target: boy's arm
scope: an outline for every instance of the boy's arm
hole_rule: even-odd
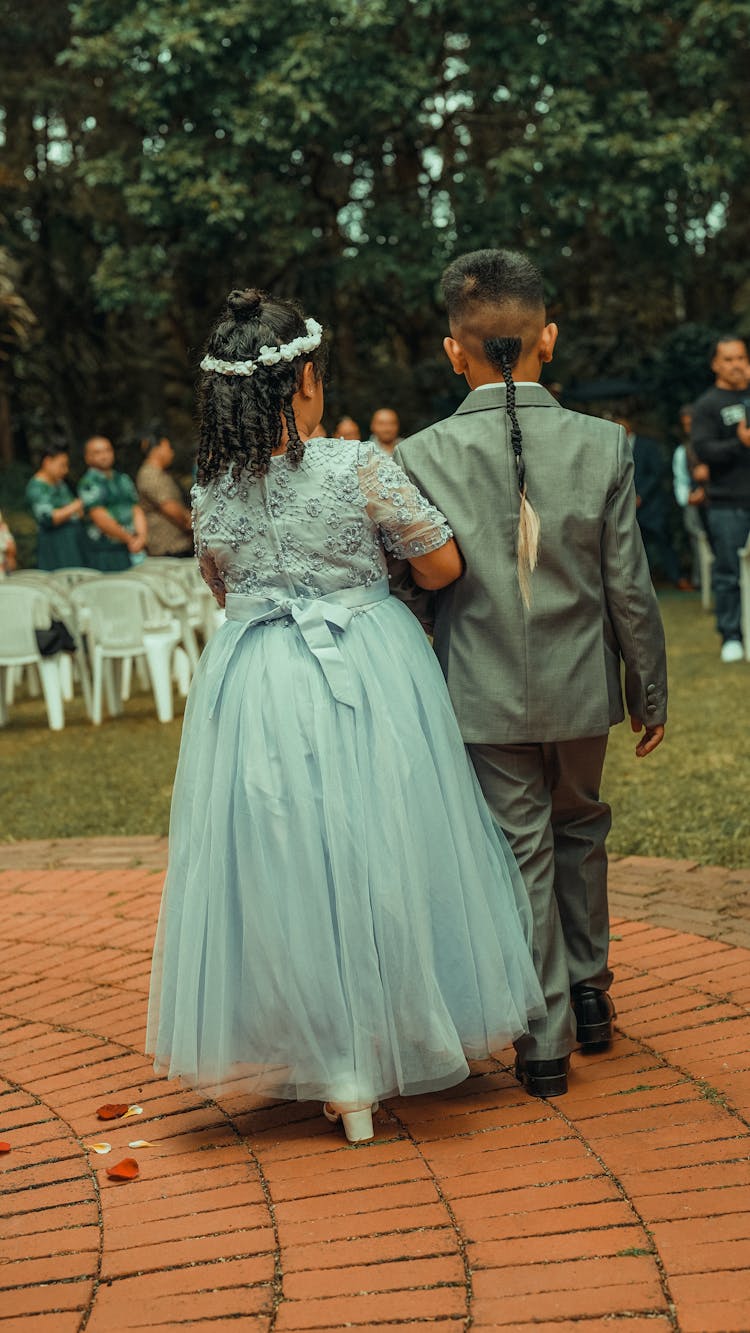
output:
[[[667,714],[667,667],[663,626],[636,517],[632,456],[624,431],[620,431],[617,450],[617,477],[607,505],[601,543],[602,573],[608,609],[625,667],[625,689],[627,709],[632,719],[639,721],[649,730],[664,727]]]

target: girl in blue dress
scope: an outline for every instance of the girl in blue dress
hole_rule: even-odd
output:
[[[232,293],[209,341],[201,390],[201,436],[193,501],[196,546],[202,572],[228,617],[204,650],[188,699],[172,806],[169,863],[155,947],[147,1041],[156,1069],[198,1086],[240,1088],[263,1096],[324,1101],[329,1119],[340,1116],[351,1141],[372,1138],[372,1108],[379,1098],[445,1088],[466,1078],[469,1064],[517,1038],[544,1008],[530,953],[531,920],[525,890],[505,839],[489,815],[462,743],[440,668],[417,621],[388,591],[386,551],[409,561],[420,586],[441,588],[461,574],[461,558],[444,517],[425,500],[395,463],[374,444],[309,437],[323,414],[321,329],[292,303],[247,291]]]

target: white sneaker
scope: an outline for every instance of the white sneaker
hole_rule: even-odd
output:
[[[742,643],[736,640],[727,640],[723,645],[721,651],[721,661],[724,663],[733,663],[743,660],[744,656],[744,651]]]

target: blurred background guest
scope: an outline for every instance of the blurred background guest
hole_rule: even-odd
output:
[[[86,564],[103,572],[118,572],[130,568],[133,556],[142,556],[146,544],[147,528],[145,516],[138,502],[138,495],[132,479],[114,468],[115,455],[111,441],[102,435],[88,438],[84,448],[84,458],[88,468],[79,484],[78,491],[87,521],[85,531]]]
[[[334,433],[334,438],[340,438],[348,440],[361,440],[360,428],[357,422],[350,416],[345,415],[340,419],[335,428]]]
[[[400,421],[397,412],[390,408],[382,408],[375,411],[370,422],[371,440],[379,445],[387,454],[392,454],[395,448],[400,442]]]
[[[668,493],[666,488],[667,458],[659,441],[637,433],[629,419],[621,415],[614,418],[625,429],[634,459],[634,481],[636,494],[637,516],[652,576],[656,570],[679,590],[691,590],[693,585],[681,575],[679,559],[672,543],[669,530]]]
[[[16,544],[8,526],[3,519],[2,513],[0,511],[0,577],[4,577],[5,575],[14,571],[16,567]]]
[[[62,444],[51,442],[42,449],[39,467],[26,486],[26,500],[38,527],[37,552],[37,565],[40,570],[55,570],[60,568],[81,566],[85,563],[82,526],[83,504],[66,482],[69,466],[68,449]]]
[[[711,364],[716,383],[696,400],[693,409],[691,444],[699,460],[709,467],[707,522],[714,554],[712,578],[716,610],[717,629],[722,639],[721,661],[728,663],[743,660],[739,562],[738,552],[747,542],[750,531],[750,363],[744,340],[728,334],[717,342]]]
[[[193,544],[191,514],[185,503],[184,497],[177,482],[169,473],[175,454],[169,439],[158,432],[145,435],[141,440],[141,449],[144,459],[136,475],[136,489],[141,508],[145,516],[147,528],[146,548],[150,556],[189,557],[193,552]]]
[[[705,465],[700,464],[693,453],[690,443],[690,435],[692,419],[692,405],[685,405],[680,408],[679,417],[683,440],[675,449],[672,462],[674,497],[681,511],[685,531],[688,539],[691,557],[691,581],[697,588],[701,583],[700,552],[700,540],[704,530],[699,507],[705,503],[705,489],[695,478],[695,469],[699,470],[702,477]]]

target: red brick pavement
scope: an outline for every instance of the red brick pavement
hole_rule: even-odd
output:
[[[161,883],[155,860],[155,846],[143,856],[109,844],[117,868],[103,869],[104,846],[54,869],[14,867],[0,872],[2,955],[0,1135],[12,1148],[0,1161],[0,1333],[118,1333],[125,1330],[324,1330],[496,1329],[543,1333],[747,1333],[750,1328],[750,951],[743,946],[741,878],[671,863],[619,863],[634,917],[683,879],[714,915],[705,934],[729,934],[735,916],[740,944],[634,918],[615,922],[613,945],[620,1035],[608,1054],[574,1058],[570,1095],[549,1104],[530,1099],[515,1085],[506,1051],[458,1088],[433,1096],[389,1102],[379,1113],[376,1143],[352,1148],[322,1119],[318,1106],[210,1099],[155,1077],[141,1051],[151,942]],[[138,1103],[144,1115],[103,1125],[93,1114],[102,1101]],[[140,1179],[118,1185],[107,1178],[106,1167],[127,1154],[139,1158]],[[112,1154],[98,1157],[86,1145],[105,1139]],[[153,1146],[131,1151],[128,1142],[143,1138]]]
[[[750,947],[750,870],[708,866],[689,861],[632,856],[610,858],[610,893],[613,913],[631,919],[641,919],[673,929],[680,929]],[[0,869],[112,869],[145,867],[162,870],[166,865],[167,839],[155,836],[138,837],[61,839],[0,845]]]

